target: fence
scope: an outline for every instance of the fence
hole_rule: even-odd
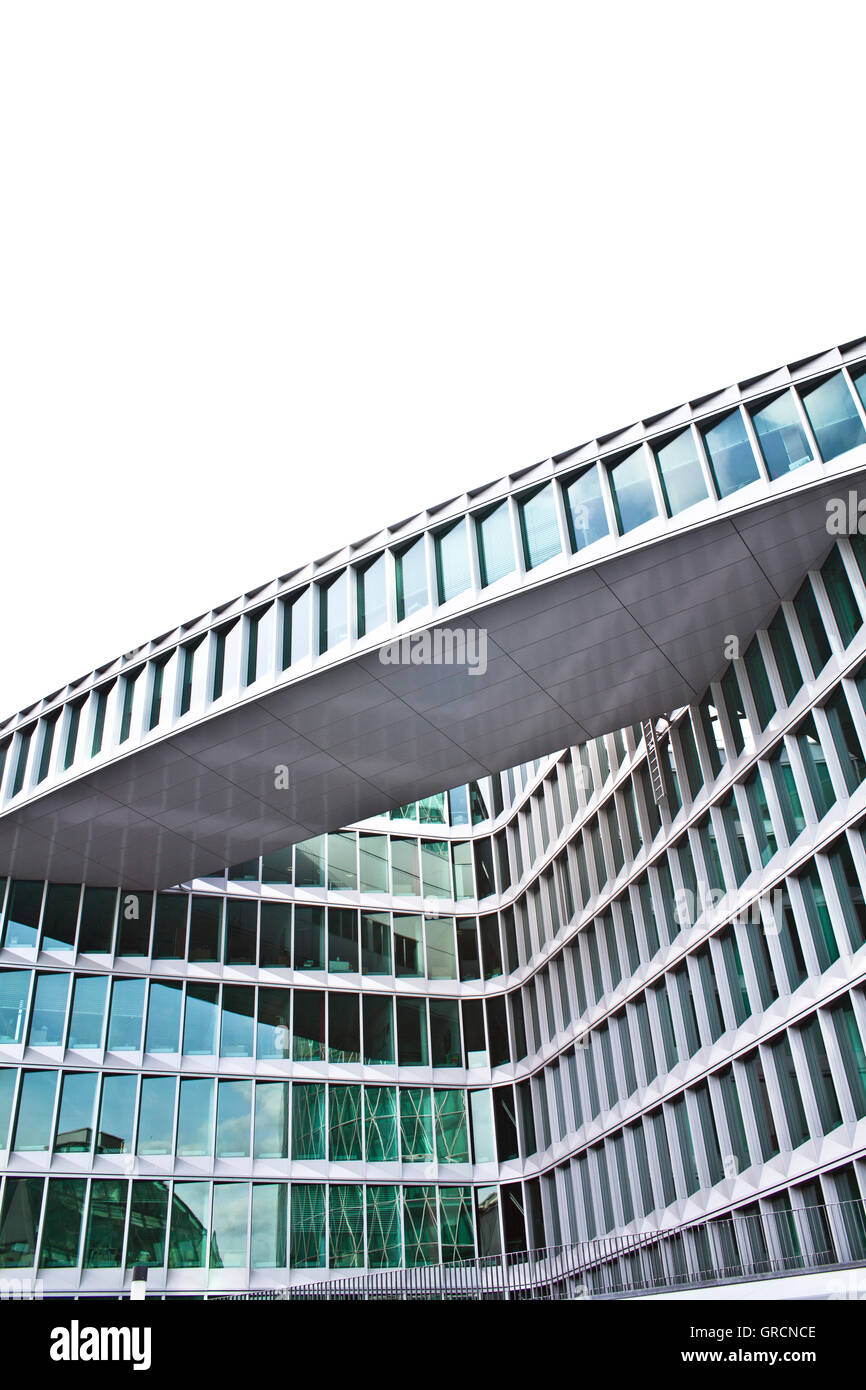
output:
[[[292,1285],[279,1289],[208,1295],[210,1299],[303,1300],[569,1300],[586,1297],[612,1298],[799,1272],[804,1273],[866,1265],[866,1215],[862,1201],[854,1200],[841,1203],[730,1214],[636,1236],[616,1237],[445,1264],[385,1270]]]

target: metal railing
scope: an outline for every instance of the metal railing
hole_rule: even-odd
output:
[[[609,1298],[765,1278],[775,1275],[818,1272],[866,1265],[866,1214],[862,1200],[731,1214],[634,1236],[620,1236],[443,1264],[395,1268],[265,1290],[228,1294],[212,1292],[208,1299],[299,1300],[569,1300],[588,1297]]]

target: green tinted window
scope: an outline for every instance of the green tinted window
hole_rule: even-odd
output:
[[[88,1211],[84,1268],[113,1268],[120,1267],[122,1260],[124,1228],[128,1183],[121,1179],[94,1180],[91,1184]]]
[[[820,571],[843,644],[848,646],[862,625],[862,617],[839,549],[836,546]]]
[[[821,671],[831,655],[831,648],[810,579],[807,577],[794,599],[794,606],[814,673],[816,675]]]
[[[135,1181],[132,1186],[126,1259],[127,1269],[137,1265],[161,1267],[165,1259],[165,1244],[168,1209],[168,1183],[157,1181]]]
[[[78,1262],[86,1184],[84,1179],[55,1180],[49,1181],[42,1226],[42,1233],[39,1263],[41,1269],[74,1268]]]
[[[426,1088],[400,1088],[401,1157],[403,1162],[430,1162],[433,1158],[433,1138],[430,1090]]]
[[[290,1265],[299,1269],[325,1266],[325,1186],[320,1184],[295,1184],[291,1188],[291,1214],[290,1218],[291,1248]]]
[[[331,1161],[360,1160],[362,1156],[361,1113],[361,1086],[341,1086],[331,1084],[329,1088],[329,1130],[328,1153]]]
[[[172,1196],[168,1268],[202,1268],[206,1262],[210,1197],[210,1184],[202,1182],[174,1182]],[[220,1268],[219,1254],[215,1249],[211,1263],[214,1268]]]
[[[408,1267],[437,1263],[439,1256],[436,1188],[432,1186],[404,1188],[404,1225],[405,1262]]]
[[[323,1084],[294,1083],[292,1087],[292,1159],[324,1159],[326,1155],[325,1128],[325,1088]]]
[[[399,1266],[401,1261],[400,1212],[400,1190],[395,1186],[367,1186],[365,1190],[367,1229],[367,1258],[369,1267],[373,1269]]]
[[[786,699],[790,702],[802,686],[803,678],[796,656],[784,612],[780,609],[767,630]]]

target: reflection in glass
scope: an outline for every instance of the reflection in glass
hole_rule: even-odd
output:
[[[657,506],[650,476],[646,450],[641,446],[611,467],[609,474],[620,533],[624,534],[657,516]]]
[[[797,411],[793,392],[788,391],[755,412],[752,417],[763,455],[771,477],[778,478],[810,461],[812,457]]]
[[[853,398],[841,373],[837,374],[816,386],[804,389],[802,393],[803,402],[824,460],[829,461],[841,454],[866,442],[866,434]]]
[[[704,438],[719,496],[724,498],[761,477],[740,411],[736,410],[705,430]]]
[[[595,464],[576,478],[564,488],[564,494],[567,508],[571,543],[574,551],[579,551],[610,533],[603,497],[600,465]]]
[[[667,442],[654,448],[669,516],[673,516],[707,498],[708,494],[693,435],[690,429],[685,429]]]
[[[207,1248],[210,1184],[203,1182],[174,1182],[172,1196],[168,1268],[202,1268],[206,1262]],[[214,1251],[211,1262],[212,1267],[217,1268],[220,1264],[218,1253]]]
[[[50,1143],[58,1073],[50,1070],[26,1071],[22,1073],[14,1138],[12,1148],[22,1151],[47,1151]]]

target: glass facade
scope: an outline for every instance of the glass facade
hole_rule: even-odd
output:
[[[13,879],[4,885],[0,971],[0,1138],[7,1172],[0,1205],[0,1266],[36,1270],[59,1288],[86,1287],[146,1262],[161,1289],[243,1287],[311,1271],[408,1268],[556,1240],[587,1240],[681,1213],[692,1196],[723,1209],[731,1162],[763,1210],[768,1161],[837,1133],[866,1114],[866,992],[864,988],[866,829],[846,807],[866,774],[866,717],[861,669],[863,599],[845,540],[694,708],[676,712],[661,748],[665,796],[657,806],[649,789],[644,742],[630,729],[410,806],[360,831],[351,826],[185,889],[151,895]],[[767,660],[790,700],[801,690],[795,651],[805,649],[818,672],[826,667],[817,597],[826,595],[851,672],[826,677],[810,711],[773,738],[766,731],[779,711]],[[540,1202],[529,1174],[505,1191],[501,1168],[521,1154],[543,1177]],[[690,1081],[689,1059],[725,1039],[725,1056]],[[711,746],[718,754],[709,809],[695,811]],[[807,824],[814,826],[808,860],[790,851]],[[845,1191],[864,1182],[859,1160],[845,1166]],[[819,1177],[825,1202],[837,1193],[833,1166]],[[750,762],[733,776],[730,759],[750,749]],[[797,993],[808,979],[813,987],[805,1012]],[[787,1027],[778,1009],[788,999],[795,1023]],[[850,963],[846,989],[833,971]]]
[[[199,1292],[296,1282],[314,1272],[408,1268],[674,1226],[704,1212],[721,1220],[752,1209],[768,1217],[866,1197],[866,1160],[850,1138],[866,1115],[866,823],[859,794],[866,776],[866,607],[861,542],[842,537],[711,685],[659,728],[655,778],[640,726],[619,730],[159,893],[18,878],[0,881],[0,1270],[31,1271],[55,1291],[119,1290],[133,1262],[149,1265],[152,1290]],[[177,704],[166,654],[137,664],[62,718],[34,718],[0,749],[5,798],[99,753],[260,680],[271,662],[280,672],[481,588],[610,544],[646,525],[836,457],[864,442],[861,378],[824,370],[822,378],[720,408],[605,459],[554,461],[554,474],[400,542],[378,538],[378,551],[275,600],[178,647]],[[840,1255],[859,1248],[858,1221],[832,1232]]]

